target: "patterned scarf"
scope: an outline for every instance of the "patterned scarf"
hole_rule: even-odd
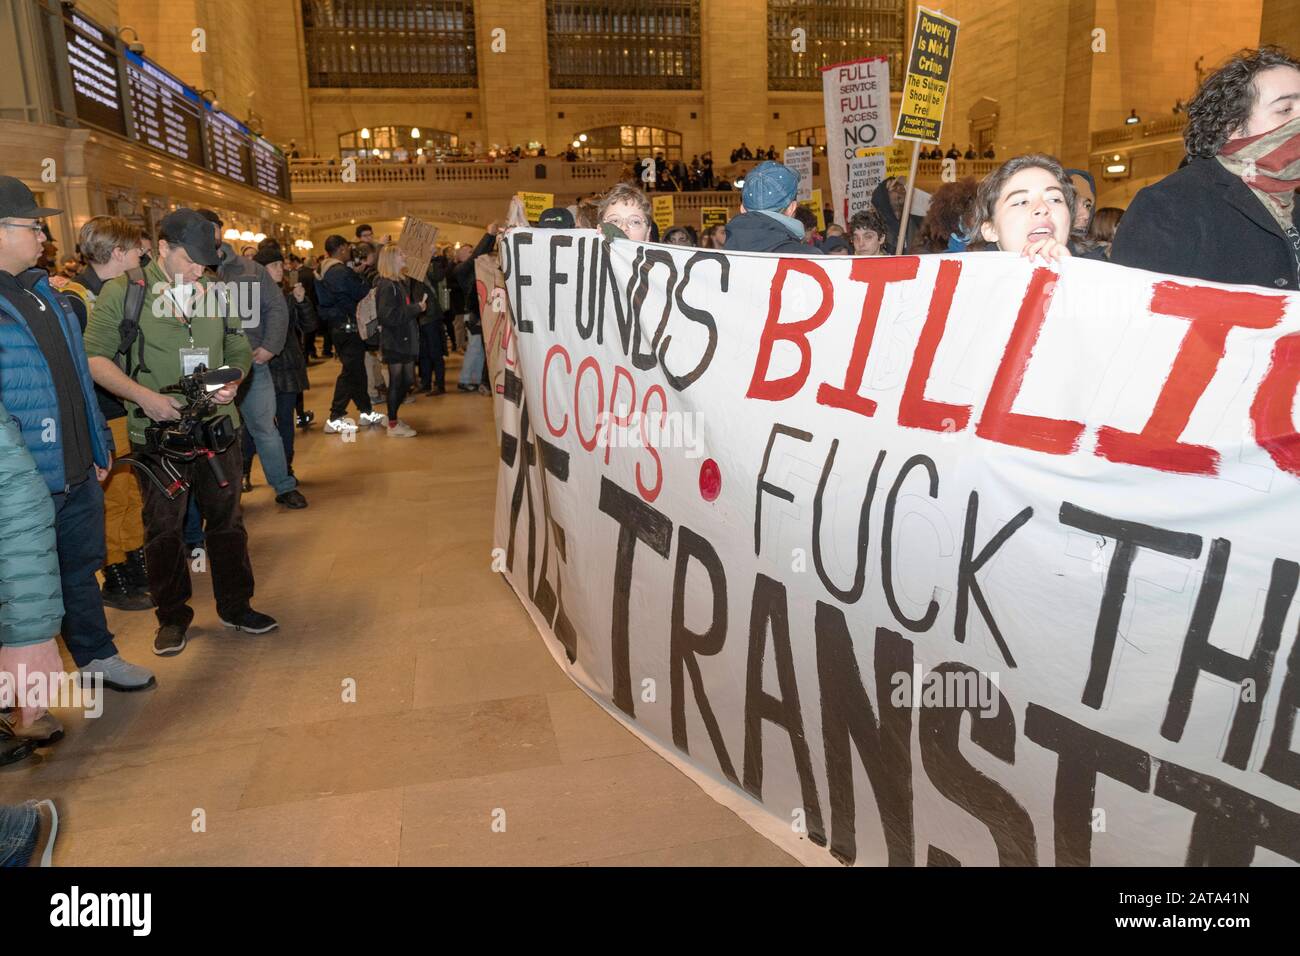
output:
[[[1228,171],[1241,178],[1280,225],[1284,233],[1294,228],[1293,213],[1296,189],[1300,187],[1300,116],[1273,130],[1248,138],[1231,140],[1222,147],[1217,158]]]

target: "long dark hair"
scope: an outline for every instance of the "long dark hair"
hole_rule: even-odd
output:
[[[1187,154],[1192,157],[1207,158],[1215,156],[1228,140],[1230,135],[1245,123],[1258,98],[1255,79],[1260,72],[1278,66],[1287,66],[1300,69],[1300,63],[1279,47],[1266,46],[1258,49],[1243,49],[1205,80],[1187,108],[1188,120],[1184,133]]]

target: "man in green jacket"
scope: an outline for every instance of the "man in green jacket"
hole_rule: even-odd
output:
[[[132,452],[146,453],[146,429],[150,424],[178,420],[181,401],[159,391],[202,365],[210,369],[233,367],[248,375],[253,355],[241,328],[242,321],[255,321],[259,314],[258,302],[246,302],[229,287],[212,287],[203,277],[204,268],[219,262],[212,225],[193,210],[181,208],[161,221],[157,259],[144,270],[145,287],[136,340],[119,360],[129,275],[106,282],[96,301],[83,337],[94,382],[125,400]],[[218,614],[225,627],[261,634],[277,628],[276,620],[251,608],[254,584],[240,502],[241,449],[237,440],[213,459],[228,479],[222,486],[206,459],[173,463],[189,485],[189,491],[171,498],[153,481],[141,477],[147,573],[159,625],[154,644],[155,653],[166,657],[182,652],[194,613],[188,605],[191,594],[188,557],[182,531],[191,494],[202,516]],[[240,422],[234,401],[238,382],[212,393],[220,408],[213,414],[230,416],[232,431]]]
[[[65,670],[55,641],[64,614],[55,531],[54,504],[12,417],[0,403],[0,706],[11,707],[23,702],[18,699],[19,672],[57,674]],[[27,735],[0,736],[0,766],[26,757],[37,741]],[[43,708],[22,706],[17,711],[20,726],[26,728],[47,717]]]

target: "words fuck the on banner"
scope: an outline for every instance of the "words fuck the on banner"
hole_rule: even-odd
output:
[[[588,231],[516,231],[502,246],[502,278],[512,315],[494,362],[501,456],[495,536],[503,570],[560,666],[597,701],[778,844],[805,861],[908,865],[1262,865],[1300,862],[1300,768],[1295,721],[1300,700],[1300,435],[1300,296],[1222,286],[1074,259],[1052,268],[1000,253],[890,258],[794,258],[610,241]]]

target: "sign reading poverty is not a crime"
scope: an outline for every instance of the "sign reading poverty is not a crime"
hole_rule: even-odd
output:
[[[956,20],[922,7],[918,7],[909,63],[903,87],[896,138],[939,143],[959,24]]]
[[[500,251],[513,322],[493,365],[501,414],[496,534],[507,575],[560,666],[601,705],[770,838],[807,863],[1078,865],[1282,864],[1300,862],[1300,757],[1295,748],[1300,688],[1300,573],[1299,296],[1215,285],[1074,259],[1051,269],[1005,253],[918,257],[800,258],[609,241],[590,231],[513,231]]]

